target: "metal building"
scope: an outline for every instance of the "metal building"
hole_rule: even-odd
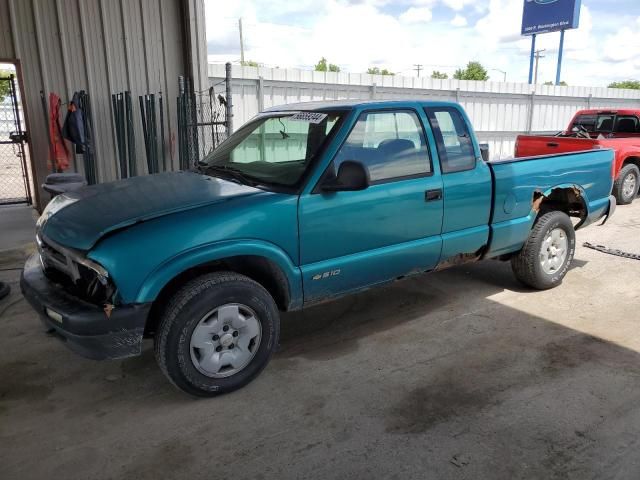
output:
[[[201,90],[207,87],[206,43],[203,0],[0,0],[0,62],[15,65],[20,93],[19,97],[28,147],[25,162],[32,172],[33,201],[40,209],[49,198],[40,188],[48,172],[49,146],[47,124],[41,94],[57,93],[65,103],[78,90],[90,93],[94,136],[96,176],[99,183],[119,178],[117,158],[117,140],[113,123],[111,94],[129,90],[134,100],[134,121],[136,151],[145,151],[137,96],[149,93],[162,94],[164,99],[164,152],[173,168],[177,168],[176,140],[177,134],[176,102],[179,75],[192,76],[195,90]],[[77,171],[83,173],[83,162],[76,156]],[[138,172],[145,172],[144,160],[138,160]]]

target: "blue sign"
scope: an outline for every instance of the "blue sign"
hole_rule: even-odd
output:
[[[581,0],[524,0],[524,4],[521,35],[530,35],[557,31],[561,30],[577,28],[579,24],[579,20]]]

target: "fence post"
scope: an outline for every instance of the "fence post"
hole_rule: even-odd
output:
[[[258,107],[258,111],[261,112],[264,110],[264,78],[261,76],[259,76],[257,82],[257,95]]]
[[[232,67],[230,62],[225,63],[225,72],[226,94],[226,119],[227,137],[233,133],[233,113],[232,90],[231,82],[232,78]]]
[[[534,110],[535,102],[535,97],[536,93],[534,89],[531,94],[530,102],[530,106],[528,114],[527,125],[527,133],[530,134],[532,133],[533,121]]]
[[[370,97],[371,99],[375,99],[377,95],[377,85],[374,81],[370,87]]]
[[[590,109],[591,109],[592,104],[592,100],[593,94],[592,96],[591,92],[587,98],[587,108]]]
[[[456,103],[460,104],[460,89],[461,88],[457,87],[455,93]]]

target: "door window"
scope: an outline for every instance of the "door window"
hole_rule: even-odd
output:
[[[634,116],[618,116],[616,120],[615,133],[640,133],[638,118]]]
[[[430,174],[432,170],[427,146],[422,127],[416,112],[404,110],[403,111],[371,112],[361,114],[349,136],[334,158],[334,166],[336,173],[340,163],[346,160],[353,160],[361,162],[368,168],[371,182],[377,182],[406,177]]]
[[[449,173],[470,170],[475,168],[475,154],[472,140],[465,121],[459,111],[454,108],[444,108],[440,109],[432,108],[425,109],[429,119],[436,141],[439,156],[443,173]]]

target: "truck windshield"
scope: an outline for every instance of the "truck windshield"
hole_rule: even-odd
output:
[[[205,173],[218,174],[223,175],[227,173],[240,181],[245,180],[250,183],[291,187],[296,185],[321,149],[341,118],[342,112],[302,112],[271,113],[258,118],[240,129],[204,159],[201,164]]]

